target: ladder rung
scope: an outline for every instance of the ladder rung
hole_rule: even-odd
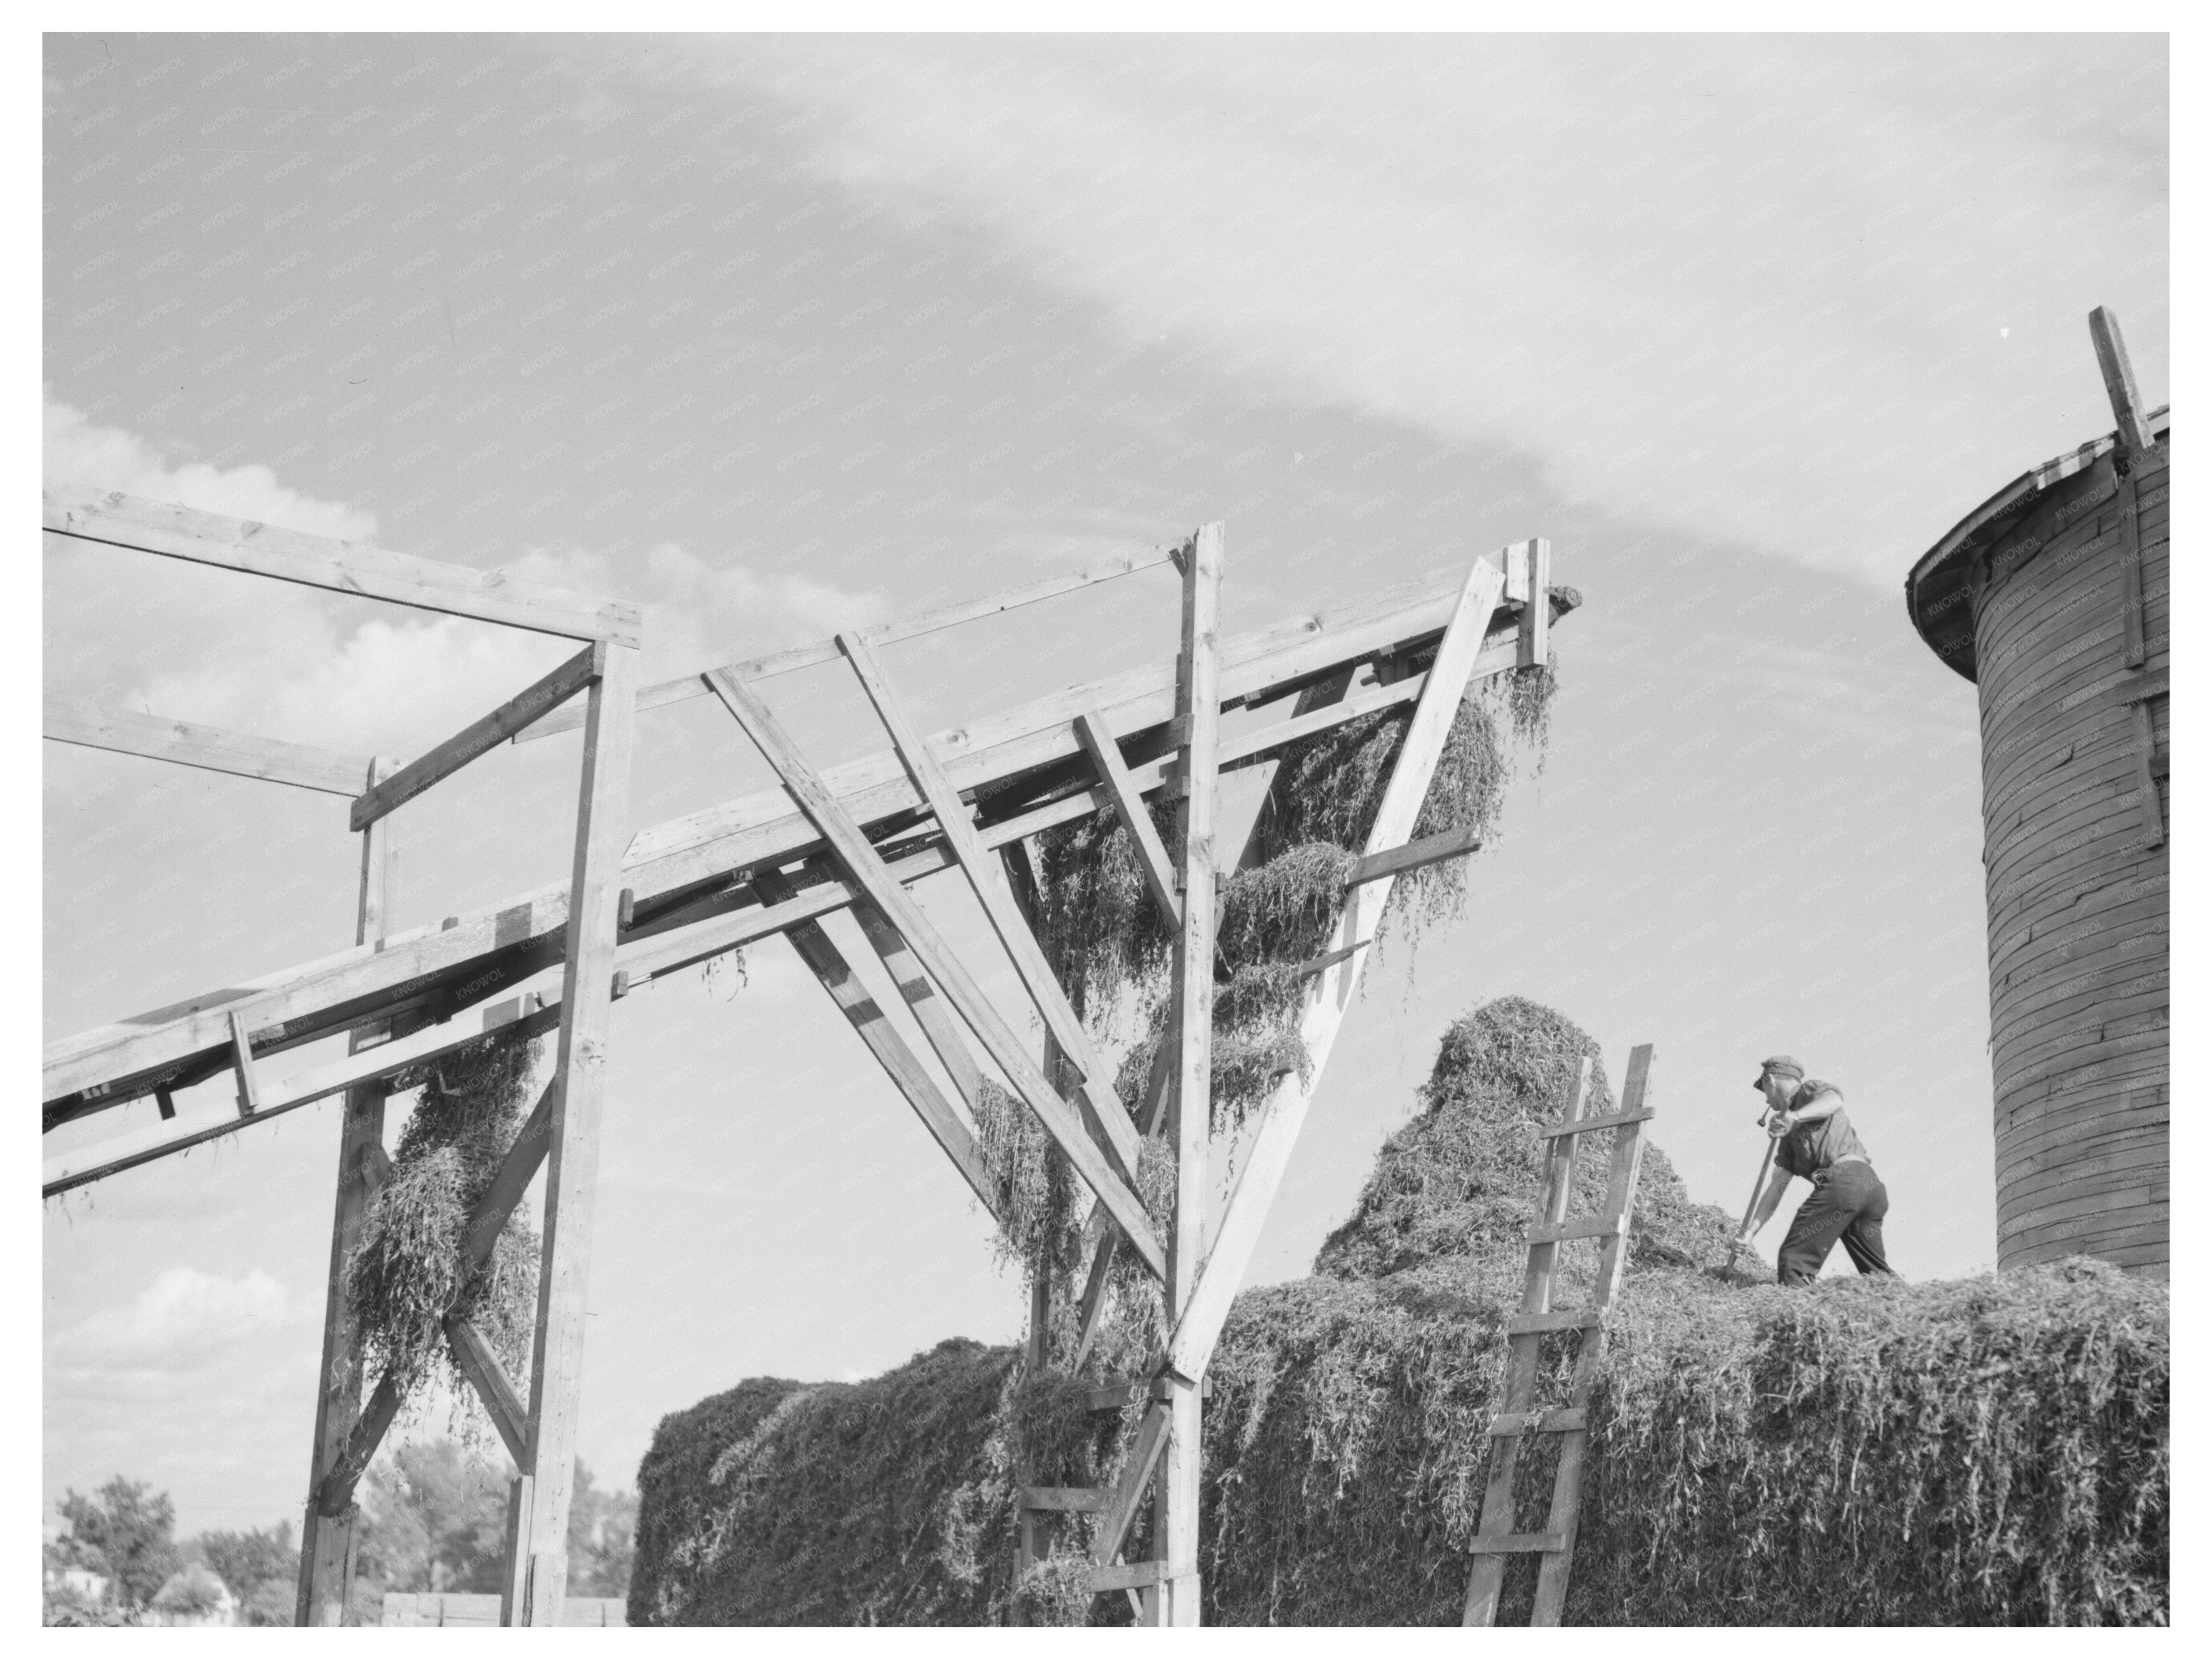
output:
[[[1091,1568],[1088,1587],[1094,1595],[1153,1585],[1175,1576],[1168,1571],[1168,1563],[1156,1559]]]
[[[1644,1121],[1656,1115],[1650,1109],[1627,1112],[1622,1112],[1570,1122],[1553,1125],[1539,1131],[1538,1139],[1546,1139],[1595,1132]]]
[[[1516,1335],[1600,1328],[1605,1322],[1606,1315],[1603,1310],[1586,1309],[1566,1311],[1515,1315],[1509,1319],[1506,1328],[1508,1335]]]
[[[1540,1224],[1532,1227],[1528,1235],[1528,1243],[1534,1245],[1573,1239],[1608,1237],[1625,1233],[1627,1229],[1627,1218],[1624,1216],[1598,1216],[1583,1218],[1556,1224]]]
[[[1542,1412],[1502,1414],[1492,1422],[1486,1433],[1492,1437],[1514,1436],[1527,1432],[1557,1432],[1586,1429],[1587,1425],[1587,1408],[1558,1408]]]
[[[1022,1510],[1086,1512],[1101,1511],[1106,1505],[1109,1494],[1103,1489],[1089,1487],[1043,1487],[1024,1486],[1019,1489],[1018,1505]]]
[[[1475,1553],[1553,1553],[1565,1549],[1564,1533],[1540,1533],[1478,1535],[1470,1541],[1470,1552]]]

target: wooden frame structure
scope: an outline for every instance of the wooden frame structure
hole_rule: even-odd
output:
[[[971,1125],[987,1060],[1058,1145],[1095,1199],[1078,1364],[1097,1325],[1109,1256],[1125,1244],[1165,1286],[1172,1336],[1146,1374],[1101,1392],[1152,1402],[1116,1489],[1031,1507],[1096,1510],[1094,1589],[1130,1590],[1142,1623],[1196,1624],[1199,1408],[1206,1369],[1361,973],[1397,873],[1474,849],[1465,836],[1407,844],[1461,698],[1473,678],[1547,660],[1549,625],[1577,601],[1550,588],[1548,544],[1528,541],[1456,571],[1231,639],[1217,625],[1225,529],[1208,524],[1176,549],[638,691],[636,611],[464,568],[114,495],[48,492],[46,530],[585,640],[580,654],[409,766],[291,752],[297,747],[50,704],[48,735],[353,794],[352,824],[364,837],[360,923],[355,948],[47,1046],[41,1099],[47,1129],[152,1095],[162,1121],[47,1164],[41,1190],[52,1196],[339,1092],[347,1100],[299,1619],[336,1623],[349,1576],[351,1493],[399,1402],[385,1383],[362,1406],[339,1272],[383,1171],[383,1079],[507,1019],[562,1032],[554,1075],[470,1222],[464,1254],[480,1265],[542,1164],[550,1166],[538,1326],[526,1397],[465,1321],[447,1324],[450,1345],[515,1461],[502,1623],[552,1626],[561,1614],[599,1115],[612,1005],[635,988],[770,934],[785,933],[987,1210],[997,1203]],[[1215,1237],[1202,1236],[1217,874],[1216,777],[1272,762],[1284,744],[1365,714],[1412,704],[1413,716],[1328,951],[1312,964],[1300,1024],[1312,1072],[1283,1078],[1263,1112]],[[496,744],[578,725],[559,706],[587,689],[582,782],[572,879],[432,927],[391,930],[385,908],[390,811]],[[876,647],[1173,561],[1182,580],[1181,647],[1173,672],[1142,668],[930,735],[912,721]],[[1152,895],[1176,925],[1172,1023],[1133,1122],[1036,940],[1026,837],[1108,806],[1133,831]],[[633,710],[711,693],[775,769],[781,786],[623,836]],[[842,660],[884,723],[890,750],[817,771],[754,688],[773,674]],[[955,868],[983,909],[1046,1036],[1036,1059],[908,895],[914,882]],[[933,1053],[948,1091],[863,988],[819,919],[848,908]],[[1163,1238],[1133,1188],[1141,1140],[1158,1133],[1176,1149],[1176,1203]],[[240,1078],[241,1111],[210,1122],[173,1116],[172,1091],[228,1068]],[[265,1058],[346,1033],[347,1059],[274,1079]],[[1147,1489],[1156,1486],[1156,1560],[1118,1560]],[[1170,850],[1152,828],[1146,796],[1176,801],[1179,832]],[[1224,714],[1288,702],[1293,713],[1224,736]],[[1042,1286],[1034,1290],[1030,1363],[1047,1364]],[[528,982],[559,971],[557,994]]]

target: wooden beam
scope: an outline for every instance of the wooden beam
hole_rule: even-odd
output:
[[[43,736],[51,740],[143,757],[314,791],[351,797],[359,792],[369,775],[369,758],[146,714],[100,708],[90,703],[47,694],[43,700]]]
[[[259,1088],[254,1066],[249,1034],[241,1012],[233,1009],[228,1018],[234,1066],[238,1085],[237,1108],[240,1118],[252,1118],[259,1107]]]
[[[225,1008],[251,1002],[264,1052],[388,1014],[440,983],[462,984],[480,977],[486,956],[526,946],[558,960],[567,918],[568,890],[557,884],[464,915],[454,927],[422,927],[386,936],[376,949],[358,949],[240,982],[158,1011],[59,1039],[45,1048],[42,1102],[118,1103],[144,1092],[171,1066],[226,1045]],[[1085,708],[1102,709],[1118,734],[1161,724],[1172,715],[1172,673],[1156,665],[979,720],[931,740],[957,787],[1004,781],[1080,752],[1068,720]],[[640,831],[626,860],[623,884],[635,887],[641,902],[770,863],[785,863],[821,847],[820,836],[781,789],[771,789]],[[1297,678],[1332,661],[1356,660],[1378,648],[1414,649],[1449,617],[1454,592],[1425,581],[1224,643],[1224,698]],[[895,756],[886,752],[824,773],[847,812],[865,824],[915,808],[919,799]],[[984,832],[989,845],[1105,805],[1103,787]],[[1510,631],[1486,642],[1483,672],[1512,665]]]
[[[350,828],[359,831],[456,772],[587,687],[601,672],[609,647],[604,641],[595,641],[513,698],[363,793],[352,805]]]
[[[1093,1568],[1089,1574],[1089,1587],[1094,1594],[1109,1593],[1114,1590],[1160,1585],[1171,1576],[1166,1562],[1160,1560],[1147,1560],[1132,1563],[1120,1563]]]
[[[393,552],[368,544],[334,539],[77,484],[48,484],[43,494],[43,528],[46,532],[149,552],[353,595],[580,640],[601,639],[634,648],[639,642],[641,617],[638,607],[626,602],[599,599],[487,570]]]
[[[719,696],[784,780],[784,787],[815,824],[851,878],[896,927],[927,972],[1083,1178],[1137,1244],[1140,1255],[1157,1275],[1165,1271],[1164,1254],[1138,1196],[1111,1170],[1097,1147],[901,884],[758,697],[742,683],[718,671],[708,676]]]
[[[1182,909],[1176,886],[1176,872],[1112,733],[1101,714],[1086,710],[1076,715],[1073,726],[1079,739],[1091,761],[1122,824],[1133,841],[1150,891],[1163,916],[1172,925],[1179,920]]]
[[[2154,440],[2137,386],[2132,365],[2116,316],[2101,305],[2089,313],[2089,330],[2116,423],[2118,447],[2125,456],[2153,447]]]
[[[2118,482],[2117,495],[2120,532],[2118,558],[2121,578],[2121,617],[2122,665],[2128,670],[2141,670],[2147,660],[2147,642],[2144,633],[2142,563],[2140,535],[2137,477],[2132,470]]]
[[[1312,1063],[1309,1079],[1290,1073],[1278,1084],[1238,1175],[1188,1309],[1179,1318],[1168,1345],[1167,1364],[1181,1376],[1202,1376],[1279,1186],[1369,953],[1361,949],[1312,982],[1300,1020],[1300,1035]],[[1365,846],[1371,854],[1402,842],[1416,819],[1503,587],[1499,566],[1480,558],[1470,567]],[[1334,938],[1340,946],[1371,938],[1387,907],[1393,878],[1351,889]]]
[[[2140,799],[2139,807],[2144,844],[2148,847],[2162,846],[2166,839],[2163,808],[2156,781],[2154,760],[2156,744],[2154,719],[2148,699],[2134,703],[2134,723],[2136,747],[2136,781]]]
[[[325,1307],[307,1491],[313,1492],[343,1447],[345,1430],[360,1414],[363,1345],[345,1291],[346,1267],[359,1242],[368,1207],[390,1170],[382,1140],[386,1091],[380,1080],[347,1091],[342,1121],[331,1242],[326,1275]],[[354,1516],[325,1517],[312,1500],[305,1505],[295,1611],[296,1626],[341,1626],[350,1587],[356,1530]],[[357,946],[380,936],[387,927],[392,896],[395,850],[390,825],[379,825],[362,835],[356,933]],[[380,780],[392,763],[379,757],[361,776],[371,785]],[[357,1031],[349,1037],[349,1052],[359,1054],[366,1034]],[[173,1120],[173,1105],[162,1115]]]
[[[568,1525],[580,1407],[601,1112],[605,1096],[623,854],[629,837],[628,811],[638,653],[632,648],[611,649],[589,691],[562,995],[563,1013],[558,1048],[530,1398],[527,1456],[521,1471],[532,1476],[528,1528],[529,1621],[536,1626],[556,1623],[566,1591]]]
[[[258,1109],[248,1117],[228,1111],[215,1118],[172,1119],[118,1134],[54,1155],[45,1162],[41,1178],[42,1197],[51,1197],[158,1159],[179,1153],[351,1089],[373,1086],[395,1071],[462,1046],[506,1022],[498,1008],[447,1025],[427,1027],[406,1037],[367,1048],[337,1061],[267,1085]],[[525,1017],[530,1034],[551,1029],[559,1018],[557,1004]]]
[[[855,921],[901,993],[972,1118],[980,1105],[981,1071],[944,998],[939,994],[902,937],[874,905],[861,898],[850,907]]]
[[[1151,1482],[1167,1436],[1170,1407],[1164,1402],[1153,1402],[1143,1416],[1134,1443],[1092,1534],[1091,1558],[1096,1567],[1110,1565],[1121,1549],[1146,1491]]]
[[[562,1079],[556,1074],[542,1092],[537,1105],[506,1153],[493,1180],[472,1207],[462,1231],[461,1278],[465,1283],[489,1261],[497,1239],[550,1148]],[[381,1379],[370,1403],[344,1437],[342,1450],[331,1461],[309,1500],[325,1517],[339,1517],[351,1502],[351,1493],[397,1413],[399,1400],[390,1376]],[[543,1316],[538,1326],[542,1345]]]
[[[509,1454],[520,1468],[527,1454],[526,1409],[489,1342],[471,1322],[449,1316],[443,1328],[453,1361],[475,1390]]]
[[[891,739],[894,748],[939,830],[1045,1024],[1078,1076],[1087,1127],[1111,1153],[1121,1180],[1133,1182],[1139,1139],[1082,1024],[978,835],[967,808],[892,687],[872,647],[856,635],[841,633],[837,639]]]
[[[1516,641],[1518,667],[1524,668],[1549,663],[1551,550],[1548,539],[1539,538],[1527,544],[1528,592],[1522,595]]]
[[[1468,855],[1480,849],[1481,842],[1473,827],[1464,827],[1363,856],[1347,870],[1343,884],[1346,889],[1401,874],[1450,858]]]
[[[1123,556],[1088,570],[1055,577],[858,630],[856,635],[871,645],[883,645],[932,633],[1168,563],[1170,554],[1159,549],[1149,553]],[[841,653],[835,638],[723,665],[741,680],[754,682],[837,659]],[[708,695],[700,672],[642,688],[637,704],[643,710]],[[575,718],[556,716],[514,737],[519,744],[574,728],[580,721]]]
[[[999,1199],[981,1150],[970,1129],[948,1102],[818,922],[806,921],[787,930],[785,937],[859,1035],[933,1139],[948,1157],[988,1213],[999,1219]],[[755,879],[763,897],[774,903],[790,896],[789,883],[777,872],[762,872]]]
[[[1186,788],[1178,810],[1180,919],[1172,959],[1170,1033],[1176,1050],[1169,1139],[1175,1159],[1176,1181],[1164,1310],[1171,1330],[1189,1306],[1205,1249],[1203,1232],[1211,1141],[1211,1093],[1218,872],[1215,824],[1220,718],[1218,615],[1226,527],[1217,521],[1198,530],[1185,558],[1176,724],[1186,734],[1177,768]],[[1155,1551],[1164,1569],[1150,1610],[1160,1626],[1195,1626],[1200,1623],[1198,1565],[1201,1448],[1201,1400],[1194,1387],[1177,1388],[1170,1401],[1155,1507]]]

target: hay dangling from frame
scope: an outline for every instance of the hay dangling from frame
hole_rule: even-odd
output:
[[[449,1314],[469,1319],[513,1376],[526,1376],[532,1352],[539,1249],[538,1233],[519,1212],[509,1218],[483,1271],[465,1279],[461,1262],[463,1235],[470,1212],[495,1176],[530,1103],[539,1042],[495,1033],[392,1078],[394,1092],[418,1087],[421,1096],[400,1136],[388,1178],[365,1211],[358,1244],[344,1267],[345,1293],[369,1372],[397,1382],[408,1410],[417,1407],[425,1383],[443,1382],[465,1407],[459,1425],[465,1438],[485,1431],[473,1391],[450,1356],[442,1326]]]

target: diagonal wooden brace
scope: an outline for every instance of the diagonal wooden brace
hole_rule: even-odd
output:
[[[462,1233],[462,1279],[465,1283],[489,1262],[500,1234],[549,1151],[558,1079],[546,1086],[488,1188],[475,1205]],[[336,1517],[351,1503],[353,1492],[393,1419],[400,1402],[393,1378],[384,1377],[348,1437],[344,1449],[325,1474],[313,1500],[322,1514]],[[495,1426],[500,1421],[498,1411],[491,1410]]]
[[[1104,1140],[1124,1181],[1133,1181],[1139,1137],[1110,1088],[1110,1079],[1029,926],[1024,922],[974,824],[969,811],[864,638],[848,633],[836,636],[892,740],[895,751],[930,811],[1050,1033],[1079,1077],[1086,1126]]]
[[[1128,1460],[1094,1531],[1091,1547],[1092,1562],[1100,1568],[1110,1565],[1121,1550],[1148,1488],[1165,1443],[1171,1411],[1167,1402],[1155,1401],[1146,1410]]]
[[[712,688],[777,771],[787,791],[823,836],[845,870],[907,941],[918,960],[1084,1180],[1134,1243],[1150,1271],[1164,1275],[1164,1251],[1141,1200],[1115,1171],[1007,1026],[914,901],[756,693],[735,678],[716,670],[707,676]]]
[[[1174,865],[1144,803],[1140,791],[1121,757],[1119,745],[1101,713],[1087,711],[1076,715],[1073,726],[1084,750],[1091,761],[1139,854],[1140,866],[1155,902],[1170,926],[1179,922],[1182,912]]]
[[[505,1369],[480,1331],[470,1321],[450,1316],[443,1326],[452,1358],[475,1390],[518,1468],[527,1468],[527,1409],[506,1374]]]
[[[1279,1084],[1241,1170],[1188,1302],[1179,1315],[1167,1347],[1166,1364],[1177,1375],[1201,1377],[1249,1261],[1366,959],[1366,950],[1355,948],[1339,965],[1324,972],[1309,992],[1299,1033],[1314,1063],[1309,1080],[1291,1073]],[[1486,559],[1478,559],[1468,572],[1400,751],[1366,846],[1369,856],[1401,844],[1413,827],[1504,586],[1503,570]],[[1394,877],[1349,889],[1334,937],[1344,946],[1372,938],[1388,904]]]
[[[787,930],[786,937],[851,1024],[987,1211],[999,1219],[997,1196],[988,1169],[971,1132],[938,1088],[911,1049],[861,984],[847,960],[818,922],[806,921]],[[754,883],[764,902],[781,902],[791,896],[789,883],[777,872],[757,873]]]

